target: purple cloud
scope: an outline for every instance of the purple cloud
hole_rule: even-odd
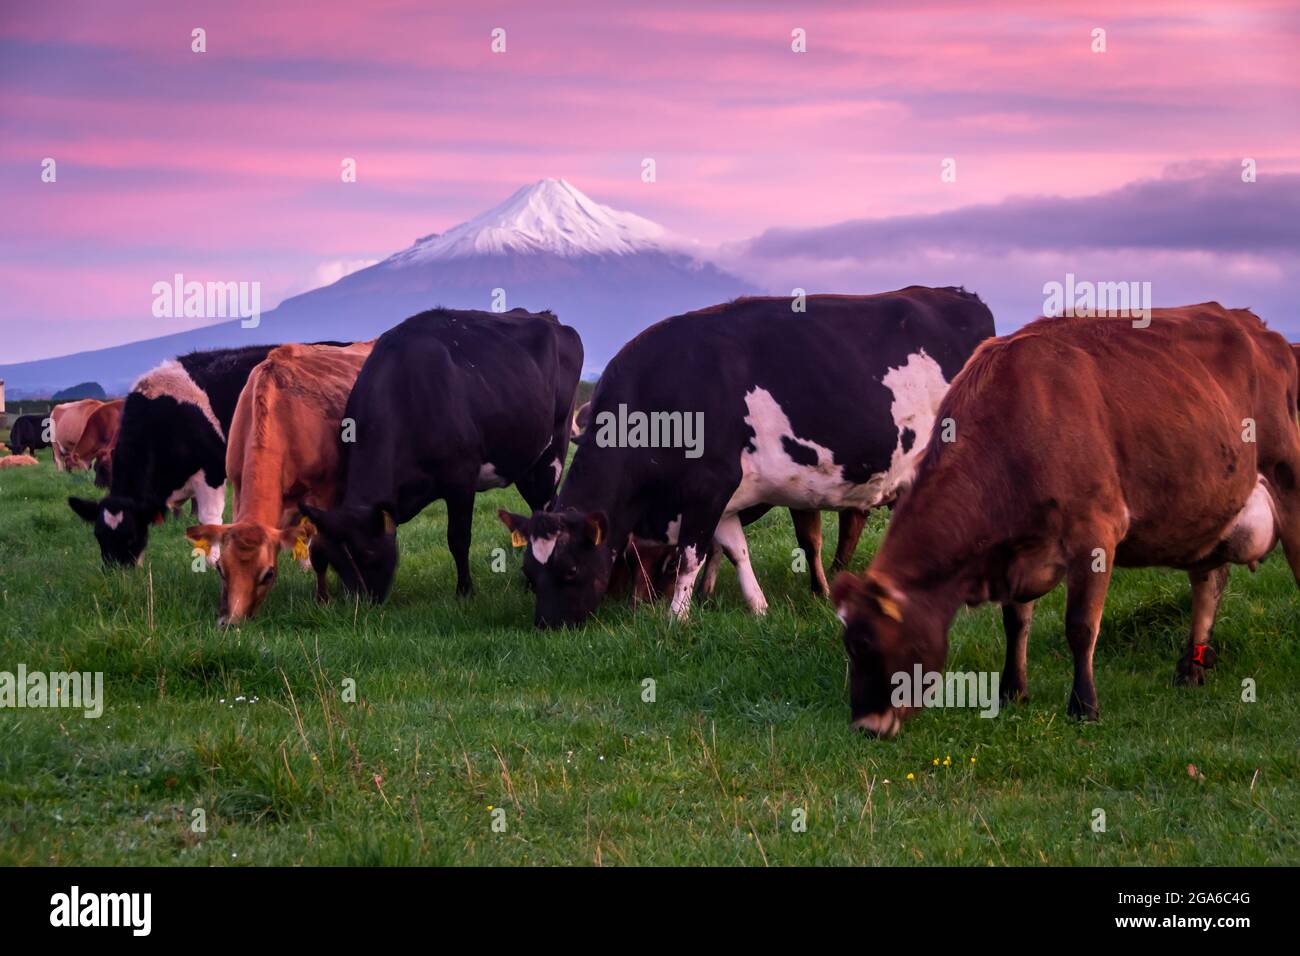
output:
[[[805,258],[871,260],[882,255],[895,256],[906,251],[1079,250],[1101,249],[1198,250],[1228,254],[1296,253],[1300,245],[1300,175],[1259,173],[1257,182],[1243,182],[1239,165],[1196,164],[1167,170],[1161,178],[1136,181],[1110,191],[1083,197],[1012,197],[997,203],[968,206],[938,213],[852,220],[820,228],[767,230],[748,244],[747,255],[757,259]]]

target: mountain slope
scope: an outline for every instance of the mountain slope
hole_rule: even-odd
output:
[[[82,380],[97,380],[111,393],[122,393],[138,375],[164,359],[194,349],[296,341],[372,339],[408,316],[435,306],[492,309],[496,289],[504,290],[504,308],[550,309],[583,335],[588,375],[596,372],[636,333],[660,318],[758,291],[751,285],[692,254],[692,244],[644,218],[598,204],[563,180],[547,179],[517,191],[502,204],[443,233],[424,237],[408,248],[332,284],[288,299],[262,316],[258,329],[243,329],[237,320],[116,347],[0,367],[10,396],[46,393]]]

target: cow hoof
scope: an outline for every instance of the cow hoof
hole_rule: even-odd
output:
[[[1024,703],[1029,701],[1030,695],[1025,687],[1017,685],[1008,682],[1003,684],[998,695],[1001,703]]]
[[[886,740],[895,738],[901,728],[902,721],[897,712],[891,710],[880,714],[870,714],[852,721],[851,727],[861,731],[864,735]]]
[[[1177,664],[1174,680],[1175,686],[1202,686],[1205,682],[1205,666],[1194,661],[1189,658],[1184,658]]]
[[[456,587],[456,593],[458,597],[466,598],[472,596],[473,590],[472,585],[468,583],[458,583]]]
[[[1081,700],[1077,695],[1072,693],[1067,710],[1069,716],[1089,722],[1096,722],[1099,717],[1099,710],[1096,701],[1086,702]]]
[[[1177,686],[1199,686],[1205,683],[1205,671],[1215,665],[1217,658],[1215,651],[1209,645],[1202,645],[1187,653],[1179,660],[1176,670],[1174,681]]]

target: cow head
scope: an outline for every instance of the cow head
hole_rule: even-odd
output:
[[[363,593],[376,602],[383,601],[389,593],[395,576],[398,560],[396,524],[390,512],[379,506],[343,506],[327,511],[303,504],[298,510],[315,525],[317,533],[313,541],[323,552],[345,587],[353,593]]]
[[[849,660],[851,725],[872,735],[887,739],[895,736],[912,708],[894,705],[895,674],[907,674],[910,680],[918,663],[924,673],[943,669],[947,654],[946,624],[921,601],[910,598],[887,577],[869,570],[862,578],[844,571],[835,579],[831,599],[844,626],[843,641]]]
[[[157,506],[139,502],[129,498],[110,495],[98,502],[70,496],[68,502],[74,513],[94,526],[94,534],[99,545],[103,562],[108,566],[127,566],[139,564],[148,541],[149,525],[162,521],[162,509]]]
[[[295,527],[280,529],[253,522],[243,522],[226,525],[196,525],[187,529],[186,536],[207,557],[216,545],[219,555],[215,564],[221,579],[221,590],[218,621],[220,626],[235,625],[254,615],[276,581],[278,559],[281,549],[290,548],[299,561],[306,560],[309,545],[315,530],[309,521],[304,520]]]
[[[512,533],[512,543],[526,548],[523,561],[524,574],[536,595],[535,624],[541,628],[558,627],[580,623],[595,610],[609,586],[614,554],[610,540],[607,516],[602,512],[585,513],[569,508],[553,512],[536,512],[530,518],[499,510],[499,518]]]

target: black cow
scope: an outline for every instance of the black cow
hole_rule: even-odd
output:
[[[44,439],[45,428],[43,416],[29,414],[20,416],[14,421],[10,431],[8,446],[13,454],[18,455],[23,454],[30,450],[33,454],[39,449],[50,447],[52,443]]]
[[[140,378],[126,399],[112,460],[110,493],[99,502],[70,496],[69,504],[75,513],[92,524],[105,564],[130,565],[141,561],[151,523],[161,522],[166,509],[193,498],[200,523],[222,524],[225,498],[225,440],[240,393],[253,367],[265,359],[272,346],[262,345],[191,353],[163,363]]]
[[[468,558],[475,491],[514,484],[531,507],[540,508],[552,501],[567,452],[575,392],[584,356],[579,334],[547,312],[533,314],[519,308],[505,314],[437,309],[414,316],[382,335],[361,370],[343,416],[355,422],[355,442],[343,442],[344,491],[340,505],[327,512],[307,506],[300,507],[319,532],[312,548],[333,566],[348,589],[383,601],[391,587],[397,563],[396,525],[408,522],[433,500],[445,499],[448,513],[447,539],[457,567],[457,594],[469,594],[471,586]]]
[[[501,512],[503,522],[529,543],[523,569],[537,595],[534,621],[541,627],[578,623],[594,610],[608,584],[611,569],[631,538],[670,543],[681,549],[671,605],[677,617],[687,616],[693,585],[713,541],[736,564],[745,600],[759,614],[767,604],[750,564],[740,513],[761,504],[801,510],[860,510],[891,502],[911,478],[914,462],[928,439],[942,393],[981,340],[994,334],[993,316],[979,298],[963,289],[914,287],[871,296],[810,296],[802,313],[791,298],[748,298],[661,321],[630,341],[608,365],[593,394],[591,425],[577,443],[577,453],[553,509],[526,517]]]

